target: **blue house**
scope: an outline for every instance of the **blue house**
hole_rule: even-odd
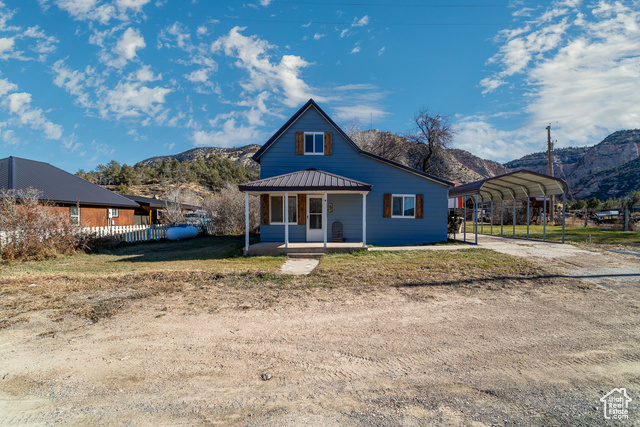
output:
[[[283,242],[287,248],[290,242],[323,242],[326,248],[328,242],[342,241],[353,243],[384,245],[422,244],[447,241],[448,190],[452,183],[362,150],[352,141],[311,98],[269,139],[252,158],[261,165],[260,180],[239,185],[240,191],[244,192],[248,216],[248,195],[260,196],[261,215],[260,242]],[[245,251],[248,250],[248,227]]]

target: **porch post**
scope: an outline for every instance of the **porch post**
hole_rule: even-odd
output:
[[[481,222],[481,234],[484,234],[484,212],[486,204],[483,199],[482,204],[481,215],[482,213]]]
[[[249,247],[249,194],[245,192],[245,252],[248,251]]]
[[[289,234],[288,205],[288,192],[285,193],[284,203],[285,207],[284,211],[285,221],[285,248],[289,248]]]
[[[327,207],[327,193],[324,193],[323,202],[323,232],[324,248],[328,247],[327,246],[327,218],[328,214]]]
[[[366,193],[362,193],[362,199],[363,203],[362,210],[362,233],[363,247],[366,247]]]

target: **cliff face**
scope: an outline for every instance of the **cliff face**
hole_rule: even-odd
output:
[[[588,150],[588,147],[570,147],[561,149],[553,150],[552,157],[554,168],[554,176],[567,180],[569,175],[573,170],[576,165]],[[537,152],[506,163],[503,165],[511,170],[516,170],[525,169],[534,171],[540,173],[548,174],[548,152]]]
[[[640,154],[640,129],[631,130],[617,131],[607,137],[600,143],[588,149],[579,161],[577,162],[568,175],[568,180],[576,185],[576,189],[581,186],[581,181],[587,177],[609,169],[615,168],[638,158]]]

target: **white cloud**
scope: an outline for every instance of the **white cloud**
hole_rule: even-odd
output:
[[[131,28],[127,28],[117,43],[113,51],[125,59],[130,60],[134,59],[137,55],[137,50],[145,48],[146,46],[144,39],[139,30]]]
[[[163,109],[163,105],[166,101],[165,97],[171,92],[171,89],[159,87],[150,88],[142,85],[138,82],[119,82],[114,89],[106,91],[102,101],[102,105],[100,110],[102,117],[106,118],[112,114],[117,118],[125,118],[138,117],[144,114],[151,117],[159,116]]]
[[[290,107],[298,106],[313,96],[311,88],[300,78],[300,70],[310,65],[307,61],[296,55],[283,55],[279,62],[272,62],[269,55],[276,47],[256,36],[244,36],[241,32],[246,28],[240,27],[235,27],[225,36],[221,37],[212,44],[212,52],[218,52],[223,51],[226,55],[237,59],[234,65],[247,71],[250,77],[239,82],[241,86],[246,92],[261,92],[267,89],[278,95],[282,90],[284,104]],[[318,101],[324,98],[316,95]]]
[[[389,115],[389,113],[374,105],[358,104],[358,105],[334,107],[335,112],[332,116],[334,119],[340,122],[345,122],[355,120],[368,123],[373,119],[374,122]]]
[[[103,24],[107,24],[110,20],[116,16],[116,10],[114,6],[110,4],[104,4],[100,5],[97,0],[56,0],[57,6],[67,12],[74,18],[80,20],[88,20],[97,21]]]
[[[465,118],[460,121],[464,132],[457,136],[460,147],[470,149],[476,154],[486,154],[497,160],[509,160],[523,154],[544,149],[545,126],[553,122],[553,138],[558,140],[557,147],[595,144],[614,130],[637,128],[640,121],[640,93],[637,89],[640,78],[640,11],[629,2],[620,1],[610,2],[602,0],[597,3],[584,5],[591,13],[584,13],[580,1],[569,0],[553,4],[551,9],[539,12],[539,17],[528,17],[527,25],[503,32],[499,37],[504,43],[497,54],[491,60],[500,67],[498,71],[480,81],[485,93],[490,93],[502,85],[509,85],[509,91],[523,91],[522,123],[519,128],[508,132],[499,131],[488,119]],[[514,79],[518,75],[523,76],[521,81]]]
[[[186,79],[193,83],[204,83],[208,81],[210,71],[207,69],[203,68],[203,69],[194,70],[194,71],[184,76]]]
[[[380,56],[384,54],[386,50],[386,48],[384,45],[380,50],[379,48],[378,55],[379,56]]]
[[[50,121],[45,118],[43,110],[37,107],[32,107],[32,95],[26,92],[15,92],[7,95],[2,101],[2,106],[6,108],[10,113],[16,116],[20,125],[26,125],[33,129],[42,130],[48,139],[60,139],[62,135],[62,127]]]
[[[265,7],[270,5],[271,4],[273,0],[260,0],[259,2],[261,6]]]
[[[343,38],[348,35],[349,35],[351,29],[355,28],[356,27],[363,27],[369,24],[370,23],[370,19],[368,15],[364,15],[363,17],[359,19],[356,17],[351,25],[345,29],[341,31],[340,36],[342,38]]]
[[[361,50],[360,46],[357,43],[353,48],[350,53],[352,54],[359,53]]]
[[[10,82],[6,79],[4,79],[0,78],[0,97],[2,97],[8,93],[11,92],[18,90],[18,86]]]
[[[12,50],[15,43],[13,37],[9,38],[0,38],[0,56],[4,56],[8,52]]]
[[[150,0],[116,0],[116,4],[117,6],[120,10],[124,10],[131,9],[137,12],[139,12],[142,8],[142,7],[150,2]]]
[[[162,79],[162,74],[156,75],[152,72],[149,65],[145,65],[138,69],[135,73],[135,80],[143,83],[148,82],[156,81]]]
[[[242,145],[260,143],[264,137],[254,126],[249,126],[237,125],[236,120],[232,118],[228,118],[224,122],[221,128],[209,132],[203,131],[196,131],[191,138],[195,146],[203,146],[232,147]]]
[[[324,37],[325,37],[325,34],[317,33],[315,33],[313,37],[315,41],[316,40],[319,40]]]

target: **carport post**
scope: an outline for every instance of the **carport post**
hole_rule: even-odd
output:
[[[284,214],[285,218],[285,248],[289,248],[289,229],[288,208],[288,192],[286,192],[285,195],[284,206],[285,204],[285,210]]]
[[[516,224],[516,200],[514,195],[513,204],[513,238],[517,237],[516,236],[515,232]]]
[[[484,209],[485,203],[483,200],[482,206],[482,210],[481,227],[481,231],[482,235],[484,233],[483,229],[484,223]]]
[[[545,194],[544,198],[543,217],[543,241],[546,241],[546,216],[547,208],[546,210],[547,204],[547,197]]]
[[[504,199],[501,199],[501,230],[500,234],[502,237],[503,233],[503,226],[504,218],[503,214],[504,206]]]
[[[565,209],[566,201],[566,193],[567,192],[563,193],[563,208],[562,227],[562,243],[566,242],[565,241],[565,223],[566,213]]]
[[[464,227],[463,231],[464,231],[463,239],[466,243],[466,197],[463,197],[464,215],[463,221],[464,225]]]
[[[493,234],[493,219],[494,207],[494,203],[492,199],[491,204],[491,223],[490,230],[492,236]]]
[[[530,235],[529,231],[530,227],[530,199],[528,196],[527,201],[527,239],[529,239]]]
[[[478,210],[478,197],[477,193],[475,197],[474,212],[474,219],[475,225],[474,223],[475,235],[475,243],[477,246],[478,242],[478,232],[477,228]]]
[[[245,251],[248,251],[249,247],[249,194],[245,192]]]

